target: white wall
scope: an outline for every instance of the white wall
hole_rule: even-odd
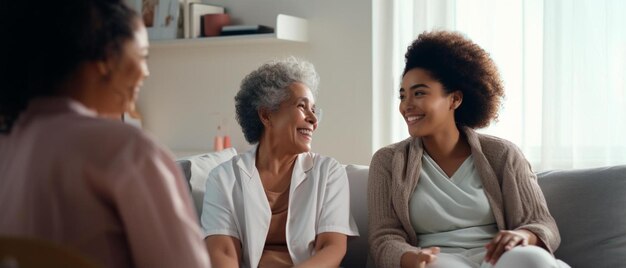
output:
[[[275,26],[275,16],[280,13],[306,18],[309,23],[309,43],[267,44],[246,44],[230,46],[183,47],[160,47],[151,49],[149,63],[151,75],[146,81],[141,93],[138,108],[143,117],[144,128],[153,134],[157,140],[175,152],[190,151],[208,151],[212,149],[212,140],[221,121],[225,126],[225,132],[232,137],[233,144],[239,151],[249,148],[234,117],[234,96],[243,77],[264,62],[279,57],[293,55],[307,59],[315,65],[321,77],[320,92],[317,103],[324,111],[323,119],[314,136],[313,151],[333,157],[344,163],[369,164],[372,151],[372,1],[353,0],[335,1],[329,0],[232,0],[228,1],[213,1],[212,4],[224,6],[236,21],[243,24],[260,24]]]

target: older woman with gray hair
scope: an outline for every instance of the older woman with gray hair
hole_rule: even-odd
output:
[[[237,119],[248,142],[255,145],[251,151],[236,156],[216,168],[211,172],[207,181],[201,221],[207,247],[214,267],[338,267],[346,251],[347,236],[357,236],[358,232],[350,213],[348,178],[344,169],[335,159],[310,152],[313,135],[318,126],[319,111],[314,104],[319,78],[312,64],[291,57],[284,60],[274,61],[265,64],[245,77],[235,98]]]

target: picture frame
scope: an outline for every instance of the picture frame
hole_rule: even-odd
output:
[[[148,32],[149,39],[153,40],[166,39],[174,39],[178,38],[180,10],[180,4],[179,0],[128,0],[130,1],[129,5],[135,9],[144,23]]]

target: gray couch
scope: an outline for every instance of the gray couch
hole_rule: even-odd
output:
[[[626,267],[626,165],[601,168],[573,170],[551,171],[538,173],[538,180],[546,198],[549,208],[558,226],[562,240],[561,244],[555,253],[556,257],[562,260],[574,268],[583,267],[606,268]],[[368,166],[347,165],[346,169],[350,182],[352,211],[362,236],[348,241],[348,251],[341,266],[346,267],[361,267],[372,266],[367,258],[368,252],[367,233],[368,229],[367,216],[367,188]]]
[[[626,267],[626,165],[609,167],[589,169],[554,171],[538,173],[539,183],[545,195],[549,208],[559,227],[562,243],[554,255],[575,268],[582,267]],[[351,210],[362,236],[348,239],[348,250],[341,267],[372,267],[372,262],[368,260],[368,251],[367,234],[368,230],[367,213],[367,192],[368,166],[347,165],[346,170],[350,181],[351,199]],[[182,159],[178,161],[190,185],[196,206],[199,213],[204,191],[203,186],[209,171],[218,164],[229,159],[237,152],[232,150]]]

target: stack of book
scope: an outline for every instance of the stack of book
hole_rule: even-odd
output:
[[[195,38],[202,37],[201,26],[201,16],[209,14],[222,14],[225,12],[224,7],[217,6],[209,4],[202,0],[182,0],[183,10],[183,26],[184,38]]]
[[[183,24],[183,37],[187,39],[190,38],[197,38],[204,37],[203,28],[202,17],[209,14],[224,14],[225,10],[224,7],[213,5],[203,0],[181,0],[183,12],[182,16]],[[274,29],[270,27],[262,25],[228,25],[222,27],[220,35],[224,36],[256,34],[273,33]]]

